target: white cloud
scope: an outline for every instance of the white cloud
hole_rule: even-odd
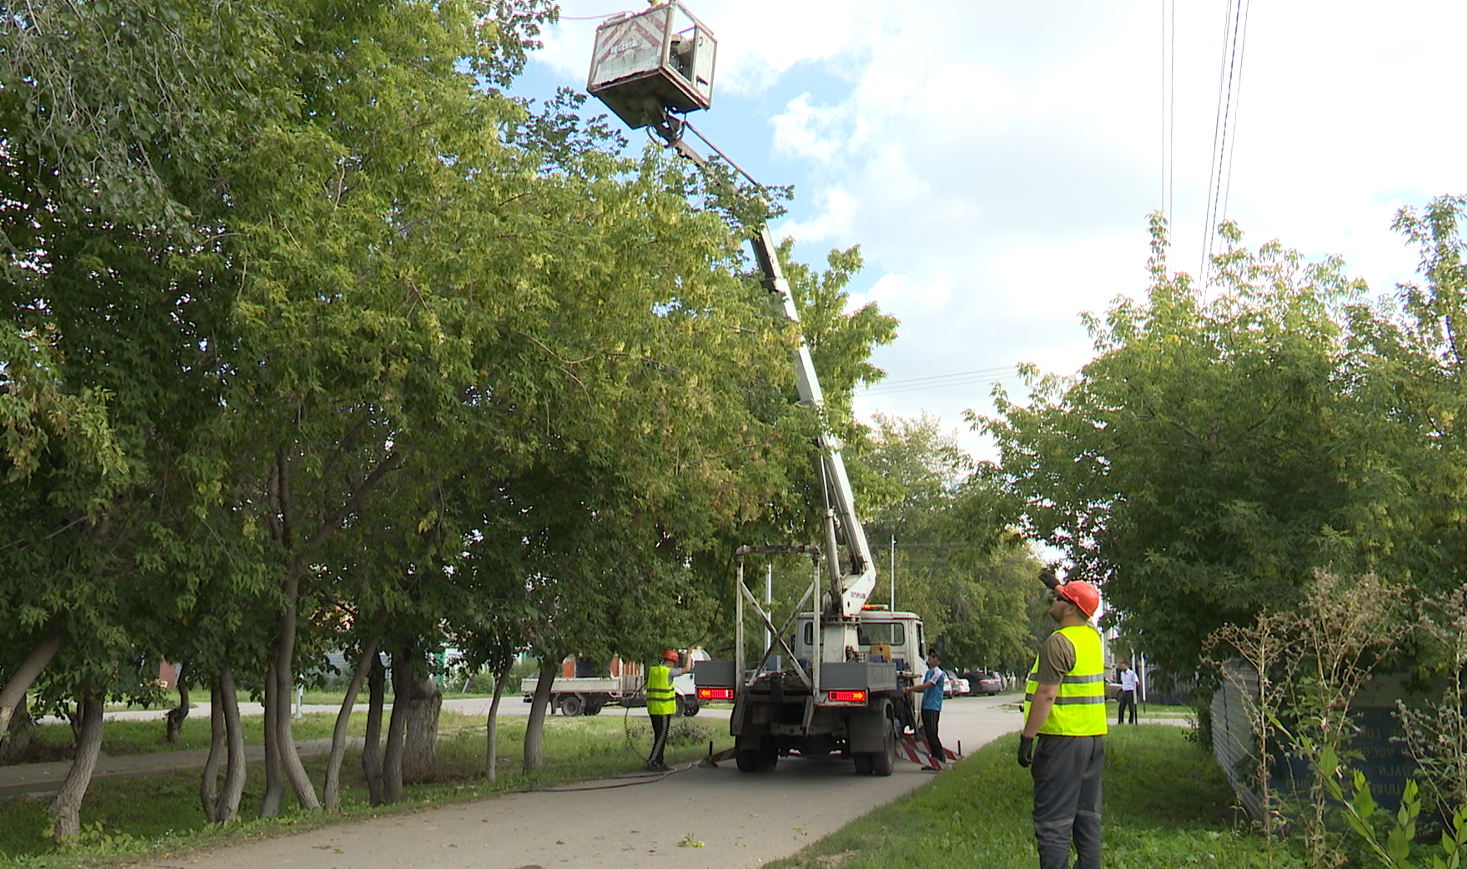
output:
[[[919,310],[929,314],[942,311],[951,300],[954,278],[949,274],[939,272],[915,276],[895,273],[884,274],[864,292],[851,294],[847,306],[848,310],[854,310],[873,302],[884,310],[905,309]]]
[[[821,162],[829,161],[845,148],[848,138],[842,131],[847,119],[847,112],[841,107],[813,107],[810,103],[810,95],[806,92],[788,103],[784,112],[774,117],[770,122],[774,129],[774,151],[784,156]]]
[[[778,234],[793,234],[803,245],[862,246],[868,265],[852,299],[873,300],[902,319],[899,343],[876,354],[894,381],[1030,361],[1070,372],[1085,360],[1090,346],[1077,317],[1081,310],[1101,312],[1117,294],[1145,291],[1146,213],[1162,204],[1162,34],[1157,4],[943,2],[917,6],[861,0],[693,0],[689,7],[717,33],[720,48],[713,114],[747,111],[728,127],[762,132],[760,157],[781,174],[765,181],[796,184],[799,196]],[[1406,0],[1390,4],[1338,1],[1324,15],[1316,2],[1251,3],[1241,78],[1232,103],[1234,152],[1211,196],[1224,0],[1177,3],[1172,184],[1172,267],[1197,273],[1205,236],[1204,217],[1213,198],[1242,225],[1252,246],[1275,237],[1315,258],[1337,252],[1379,292],[1413,275],[1417,256],[1388,228],[1396,208],[1445,193],[1467,192],[1467,162],[1460,156],[1467,118],[1453,107],[1467,4]],[[878,395],[862,405],[908,415],[927,407],[957,425],[962,408],[985,404],[987,388]],[[537,59],[582,82],[595,20],[556,27]],[[567,17],[614,11],[585,0],[567,0]],[[799,252],[818,263],[824,250]]]
[[[798,242],[815,243],[849,236],[854,215],[860,206],[858,200],[840,187],[824,191],[821,195],[824,204],[822,210],[810,219],[805,221],[787,220],[773,229],[777,238],[792,237]]]

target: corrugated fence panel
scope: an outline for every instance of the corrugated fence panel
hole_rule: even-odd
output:
[[[1211,706],[1213,752],[1243,806],[1256,821],[1264,818],[1263,801],[1249,780],[1255,765],[1256,738],[1252,718],[1256,711],[1259,694],[1259,684],[1256,672],[1240,662],[1230,662],[1224,669],[1224,685],[1214,696]]]

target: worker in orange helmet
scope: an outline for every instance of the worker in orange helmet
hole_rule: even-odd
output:
[[[684,672],[678,651],[668,649],[662,653],[661,659],[649,668],[646,692],[647,708],[653,731],[654,742],[647,766],[648,771],[666,772],[672,769],[664,763],[664,751],[672,717],[676,712],[676,697],[673,680]]]
[[[1018,764],[1031,768],[1034,785],[1033,822],[1041,869],[1067,869],[1072,844],[1076,852],[1075,869],[1101,869],[1101,777],[1104,759],[1104,737],[1108,730],[1105,702],[1104,656],[1100,633],[1091,622],[1100,605],[1100,594],[1093,584],[1079,580],[1059,583],[1050,571],[1040,577],[1052,589],[1053,599],[1048,614],[1059,626],[1042,645],[1027,680]]]

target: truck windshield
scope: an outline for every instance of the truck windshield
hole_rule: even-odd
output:
[[[896,623],[887,624],[871,624],[863,625],[858,628],[858,643],[868,646],[877,643],[887,643],[894,647],[902,645],[905,641],[903,625]]]
[[[899,623],[887,623],[885,624],[865,624],[858,627],[858,644],[865,646],[869,646],[875,643],[888,643],[894,647],[901,646],[905,641],[904,626]],[[813,624],[809,622],[804,622],[804,646],[813,646]]]

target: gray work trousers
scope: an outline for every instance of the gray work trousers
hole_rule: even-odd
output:
[[[1077,854],[1075,869],[1101,869],[1101,821],[1102,799],[1101,781],[1104,758],[1104,738],[1100,736],[1076,737],[1042,735],[1037,737],[1031,770],[1034,782],[1033,822],[1041,869],[1068,869],[1071,842]]]

